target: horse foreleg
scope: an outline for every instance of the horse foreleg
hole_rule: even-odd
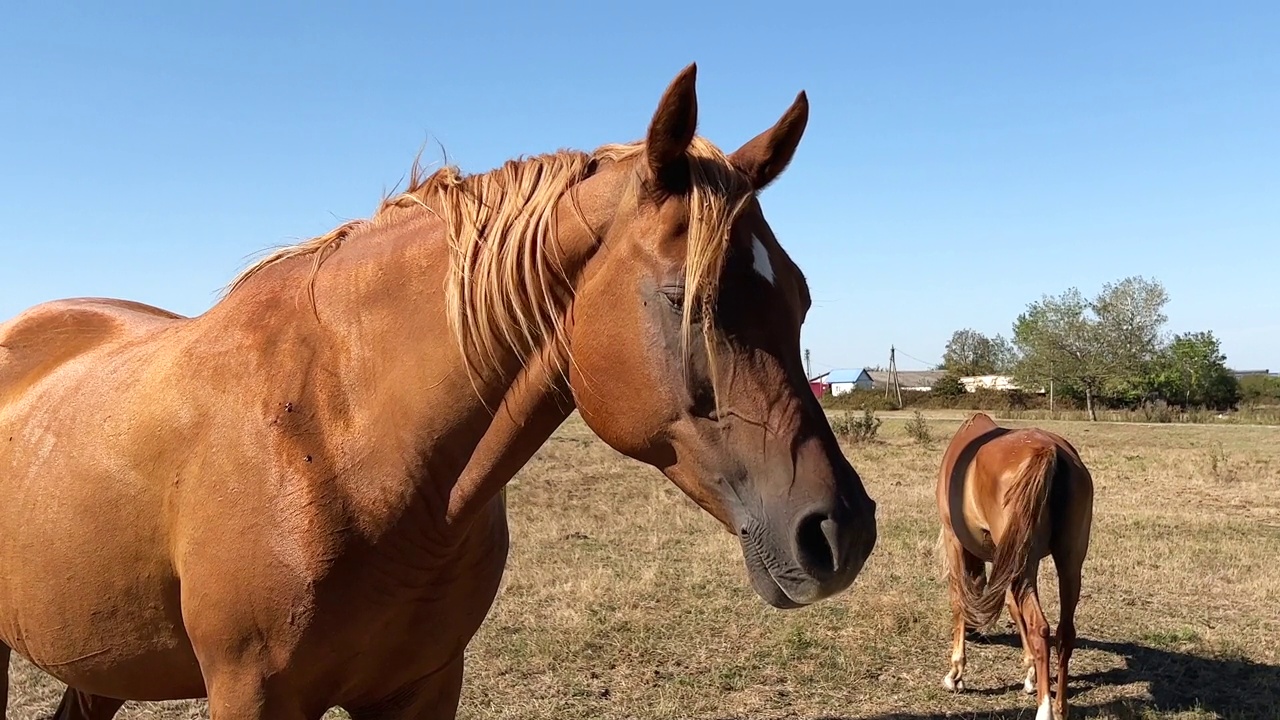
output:
[[[306,710],[298,693],[282,678],[271,674],[256,664],[242,662],[226,664],[219,663],[214,667],[201,667],[205,675],[210,720],[318,720],[325,713]]]
[[[1050,650],[1049,638],[1050,629],[1038,599],[1038,594],[1032,574],[1032,581],[1024,580],[1014,594],[1018,598],[1022,616],[1026,627],[1026,640],[1031,652],[1035,677],[1037,708],[1036,720],[1052,720],[1052,712],[1050,700],[1050,676],[1049,672]]]
[[[58,708],[53,716],[54,720],[111,720],[123,705],[124,701],[112,698],[84,693],[68,686],[65,691]]]

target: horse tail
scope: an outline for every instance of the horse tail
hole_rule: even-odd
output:
[[[1048,443],[1036,448],[1024,463],[1013,483],[1007,490],[1003,502],[1008,518],[1006,530],[995,550],[991,571],[984,588],[979,584],[961,583],[964,594],[966,621],[974,629],[986,629],[997,619],[1003,606],[1006,592],[1026,571],[1030,558],[1036,530],[1040,525],[1047,505],[1051,480],[1056,471],[1057,450],[1055,445]]]

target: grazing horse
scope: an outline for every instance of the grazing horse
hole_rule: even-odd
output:
[[[946,570],[953,620],[951,668],[942,681],[947,690],[963,691],[966,628],[986,629],[999,617],[1002,605],[1006,605],[1019,633],[1024,651],[1025,691],[1037,696],[1037,720],[1050,720],[1049,627],[1038,598],[1037,579],[1041,559],[1051,554],[1059,577],[1061,613],[1057,639],[1058,662],[1056,708],[1059,718],[1067,718],[1067,671],[1076,636],[1074,618],[1081,588],[1081,573],[1090,538],[1093,508],[1093,481],[1074,446],[1060,436],[1037,428],[1013,429],[999,427],[989,416],[978,412],[961,425],[945,452],[937,484],[937,502],[942,526],[938,542]],[[985,562],[993,563],[989,577],[985,575]]]
[[[463,176],[450,166],[423,178],[416,170],[406,191],[383,201],[373,216],[272,254],[244,271],[210,310],[192,319],[126,300],[72,299],[35,306],[0,327],[0,651],[18,653],[68,685],[59,718],[111,718],[124,701],[207,697],[213,720],[305,720],[341,705],[356,719],[454,718],[463,679],[463,652],[493,604],[509,549],[503,487],[573,410],[612,449],[656,468],[739,539],[750,585],[770,606],[795,609],[848,589],[876,543],[875,505],[843,454],[803,372],[798,337],[811,300],[805,280],[764,219],[757,196],[790,162],[808,121],[808,102],[802,92],[777,123],[728,155],[697,134],[696,66],[690,65],[665,90],[642,141],[512,160],[485,174]]]

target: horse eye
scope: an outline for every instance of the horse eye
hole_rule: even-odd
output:
[[[674,309],[682,311],[685,303],[685,292],[683,287],[664,287],[659,290],[663,296]]]

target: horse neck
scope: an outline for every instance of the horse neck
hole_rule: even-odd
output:
[[[529,358],[504,357],[503,364],[514,363],[517,368],[513,381],[501,383],[501,402],[494,414],[484,413],[487,426],[472,448],[470,459],[451,490],[446,518],[450,524],[466,523],[515,475],[576,407],[567,381],[570,359],[551,343],[551,339],[544,337],[542,346]],[[561,220],[556,239],[565,272],[575,286],[600,249],[599,240],[618,205],[620,192],[628,175],[616,171],[594,180],[588,189],[561,200],[558,215]],[[564,309],[566,325],[572,326],[571,305]]]
[[[325,261],[316,277],[313,307],[305,292],[312,266],[311,258],[297,258],[270,269],[244,290],[247,305],[270,306],[274,324],[262,331],[299,335],[301,345],[320,349],[323,360],[310,366],[338,378],[344,417],[325,418],[324,427],[351,428],[351,436],[340,440],[364,456],[363,465],[391,464],[350,473],[351,492],[394,515],[397,497],[419,504],[415,516],[441,531],[466,528],[573,410],[564,360],[547,342],[529,358],[508,351],[497,357],[496,371],[469,372],[447,321],[443,285],[449,263],[443,225],[426,210],[408,212],[351,238]],[[557,237],[569,277],[576,277],[595,253],[596,241],[587,227],[569,227]],[[253,315],[254,307],[241,308],[241,316]],[[575,217],[567,205],[560,217]],[[336,387],[331,379],[316,386]],[[407,493],[406,481],[418,485]]]

